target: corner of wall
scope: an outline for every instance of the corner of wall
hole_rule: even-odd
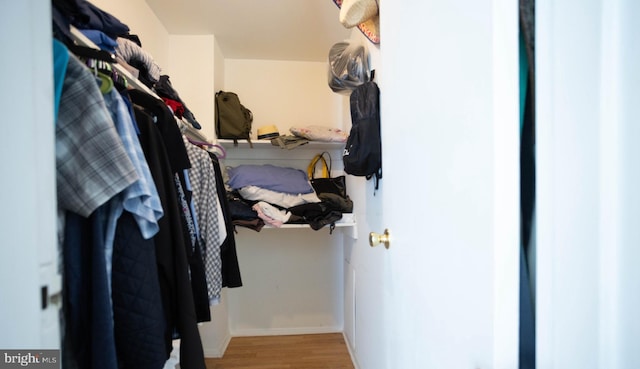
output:
[[[221,48],[217,40],[214,35],[214,91],[218,91],[224,89],[225,71],[225,58]]]
[[[213,87],[215,75],[214,35],[169,35],[167,44],[171,52],[169,59],[168,74],[171,78],[172,85],[178,92],[181,98],[193,113],[202,127],[201,133],[209,139],[214,138],[214,92]]]
[[[211,307],[211,322],[205,323],[199,326],[200,333],[205,357],[219,358],[223,356],[231,339],[231,335],[229,327],[228,308],[226,289],[222,289],[220,303]]]
[[[125,24],[130,28],[131,33],[139,35],[143,45],[143,49],[153,56],[154,61],[162,68],[168,64],[168,59],[170,50],[167,46],[167,39],[169,35],[165,27],[145,0],[91,0],[92,4],[109,13]]]

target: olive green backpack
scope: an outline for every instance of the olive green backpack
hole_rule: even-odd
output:
[[[250,137],[253,118],[252,112],[241,104],[238,95],[232,92],[218,91],[215,97],[215,124],[216,134],[218,139],[233,139],[236,146],[239,139],[246,139],[252,148]]]

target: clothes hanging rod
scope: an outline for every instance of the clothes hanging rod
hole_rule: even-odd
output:
[[[117,63],[113,63],[113,67],[121,74],[125,76],[130,84],[137,89],[145,92],[153,96],[158,99],[162,99],[157,94],[141,82],[126,69],[121,65]],[[194,139],[204,142],[210,143],[209,139],[188,124],[180,120],[177,120],[182,132],[187,135],[192,137]],[[70,27],[71,33],[74,38],[74,40],[78,45],[99,49],[99,47],[89,39],[80,31],[75,27],[71,25]]]
[[[158,99],[161,99],[155,92],[142,83],[120,64],[114,62],[113,66],[118,72],[126,77],[128,82],[134,87],[139,90],[143,91],[153,96]],[[74,38],[74,40],[78,45],[83,46],[90,47],[95,49],[99,49],[99,47],[89,39],[80,31],[75,27],[71,25],[70,30]]]

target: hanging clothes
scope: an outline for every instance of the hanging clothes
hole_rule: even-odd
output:
[[[117,221],[125,210],[132,214],[144,239],[149,239],[159,232],[158,220],[163,216],[163,211],[155,184],[152,177],[141,147],[131,116],[126,105],[117,90],[113,89],[103,95],[110,114],[127,153],[135,168],[138,176],[137,180],[117,195],[119,201],[112,202],[113,206],[109,210],[109,222],[106,237],[106,244],[107,250],[106,254],[108,275],[110,276],[111,252]]]
[[[63,289],[63,361],[68,367],[117,369],[115,342],[107,274],[105,262],[104,233],[106,229],[106,217],[101,207],[138,179],[135,169],[124,148],[109,114],[94,77],[75,56],[70,56],[62,91],[58,123],[56,127],[56,162],[59,223],[64,236],[59,238],[62,242],[64,280]]]
[[[60,249],[63,272],[62,359],[64,368],[159,369],[164,367],[173,348],[173,339],[180,339],[180,367],[184,369],[205,369],[204,354],[197,323],[211,320],[209,280],[213,281],[214,300],[222,285],[221,241],[229,239],[225,222],[214,222],[220,240],[214,242],[216,246],[206,250],[198,221],[194,191],[200,191],[200,179],[190,179],[191,163],[179,130],[167,105],[135,79],[130,84],[141,90],[125,91],[128,82],[112,71],[113,54],[76,45],[68,25],[72,23],[110,52],[119,49],[109,40],[128,33],[129,28],[111,15],[84,1],[72,0],[54,0],[52,10],[54,35],[62,42],[54,40],[57,88],[59,99],[56,126],[56,158]],[[132,58],[142,69],[148,88],[159,78],[160,69],[147,53],[128,44],[125,49],[134,51]],[[205,257],[219,260],[206,272]],[[92,71],[82,61],[101,60]],[[220,221],[223,217],[219,203],[212,208]],[[217,188],[213,181],[206,190]],[[218,276],[207,279],[207,273]],[[66,54],[70,60],[64,66]],[[99,71],[101,65],[107,72]]]
[[[108,209],[108,224],[105,239],[107,273],[112,285],[111,292],[113,308],[114,334],[120,367],[146,369],[161,368],[166,360],[163,337],[166,328],[161,301],[153,236],[159,232],[158,220],[164,215],[159,196],[139,141],[132,117],[127,105],[116,89],[112,89],[104,94],[105,101],[119,134],[139,177],[137,181],[116,196],[117,201],[110,201]]]
[[[129,27],[114,16],[106,12],[87,1],[83,0],[52,0],[52,5],[66,18],[75,26],[79,29],[89,29],[100,30],[110,37],[114,39],[119,35],[129,34]]]
[[[116,49],[116,54],[123,59],[130,65],[139,70],[139,80],[150,88],[158,81],[160,77],[161,69],[150,54],[143,49],[134,42],[125,38],[117,38],[116,41],[118,45]]]
[[[212,161],[216,178],[216,184],[219,204],[221,204],[226,231],[227,236],[224,240],[221,246],[222,276],[222,287],[236,288],[242,286],[242,280],[238,261],[236,248],[234,227],[229,204],[226,194],[226,190],[218,157],[212,153],[208,153]]]
[[[170,81],[169,76],[165,75],[161,75],[154,87],[160,97],[165,98],[179,102],[182,106],[182,114],[185,120],[186,120],[196,129],[201,129],[201,125],[196,119],[194,115],[188,108],[185,103],[181,99],[177,91],[173,87]]]
[[[62,91],[62,88],[65,76],[69,58],[69,53],[67,48],[59,41],[53,38],[53,55],[54,77],[54,122],[57,124],[58,113]]]
[[[70,210],[87,217],[96,209],[137,180],[135,169],[129,159],[107,110],[102,96],[92,75],[75,56],[70,56],[62,93],[58,124],[56,128],[56,150],[58,203],[61,208]]]
[[[63,245],[65,281],[63,285],[63,304],[64,328],[62,346],[62,368],[85,368],[118,369],[113,323],[113,313],[108,290],[104,256],[104,210],[101,206],[87,218],[72,212],[67,212]]]
[[[165,321],[157,264],[154,238],[145,240],[132,213],[124,212],[119,218],[114,238],[112,268],[112,295],[114,332],[119,368],[158,369],[163,368],[168,356],[165,345],[165,333],[169,328]]]
[[[202,241],[199,233],[199,229],[192,196],[192,189],[187,170],[182,171],[184,172],[174,174],[174,182],[176,187],[181,214],[185,239],[187,258],[190,270],[190,277],[196,311],[196,317],[198,322],[203,322],[211,320],[208,298],[206,275],[203,257]]]
[[[187,259],[184,234],[171,161],[177,165],[189,163],[187,157],[170,159],[166,151],[166,142],[159,129],[149,116],[140,115],[145,129],[141,131],[137,165],[132,159],[136,155],[126,150],[137,137],[132,122],[113,118],[127,118],[129,110],[114,88],[105,96],[101,94],[97,79],[75,56],[71,56],[62,90],[59,119],[56,129],[56,152],[58,192],[61,219],[64,277],[64,315],[63,361],[68,368],[116,368],[120,367],[161,368],[171,352],[173,337],[181,338],[181,368],[204,368],[204,356],[197,325],[191,282],[196,274]],[[164,182],[153,191],[139,184],[147,176],[152,178],[151,186]],[[174,135],[185,150],[177,126],[173,125]],[[148,166],[148,175],[139,175],[139,166]],[[148,163],[158,157],[163,165],[153,167]],[[130,129],[123,137],[116,127]],[[203,275],[204,297],[207,308],[206,282]],[[165,127],[165,132],[172,132],[171,127]],[[112,274],[107,273],[112,264]],[[149,192],[157,192],[153,197]]]
[[[188,153],[192,166],[189,170],[193,192],[193,196],[200,232],[203,242],[203,257],[205,265],[205,274],[207,279],[209,304],[213,305],[219,303],[222,286],[221,263],[220,249],[222,242],[226,237],[226,229],[224,225],[222,210],[218,201],[216,182],[213,164],[208,154],[203,150],[192,144],[183,135],[183,141]]]
[[[165,346],[167,358],[173,348],[172,343],[173,338],[181,338],[180,359],[182,368],[205,369],[203,349],[197,326],[196,311],[186,251],[185,239],[174,179],[175,167],[188,166],[189,162],[179,134],[179,146],[175,140],[165,140],[161,132],[161,128],[154,123],[153,117],[141,109],[135,108],[135,117],[141,132],[140,141],[157,188],[166,215],[160,220],[160,231],[154,238],[163,309],[167,326],[165,334]],[[147,102],[156,107],[153,111],[160,122],[165,111],[156,105],[154,98],[139,91],[131,90],[130,95],[134,104],[142,106]],[[167,148],[171,147],[171,157]]]

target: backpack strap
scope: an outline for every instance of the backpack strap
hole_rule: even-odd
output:
[[[374,179],[374,187],[375,185],[374,191],[379,189],[379,182],[382,177],[382,168],[379,168],[375,173],[368,175],[365,178],[368,180],[372,178]]]
[[[234,147],[238,147],[238,140],[239,139],[235,138],[233,140],[233,145]],[[253,142],[251,142],[251,138],[247,138],[247,142],[249,143],[249,147],[253,149]]]
[[[253,148],[253,145],[250,138],[247,138],[247,142],[249,143],[250,148],[254,149]],[[237,147],[238,145],[238,139],[233,139],[234,145],[234,147]]]

